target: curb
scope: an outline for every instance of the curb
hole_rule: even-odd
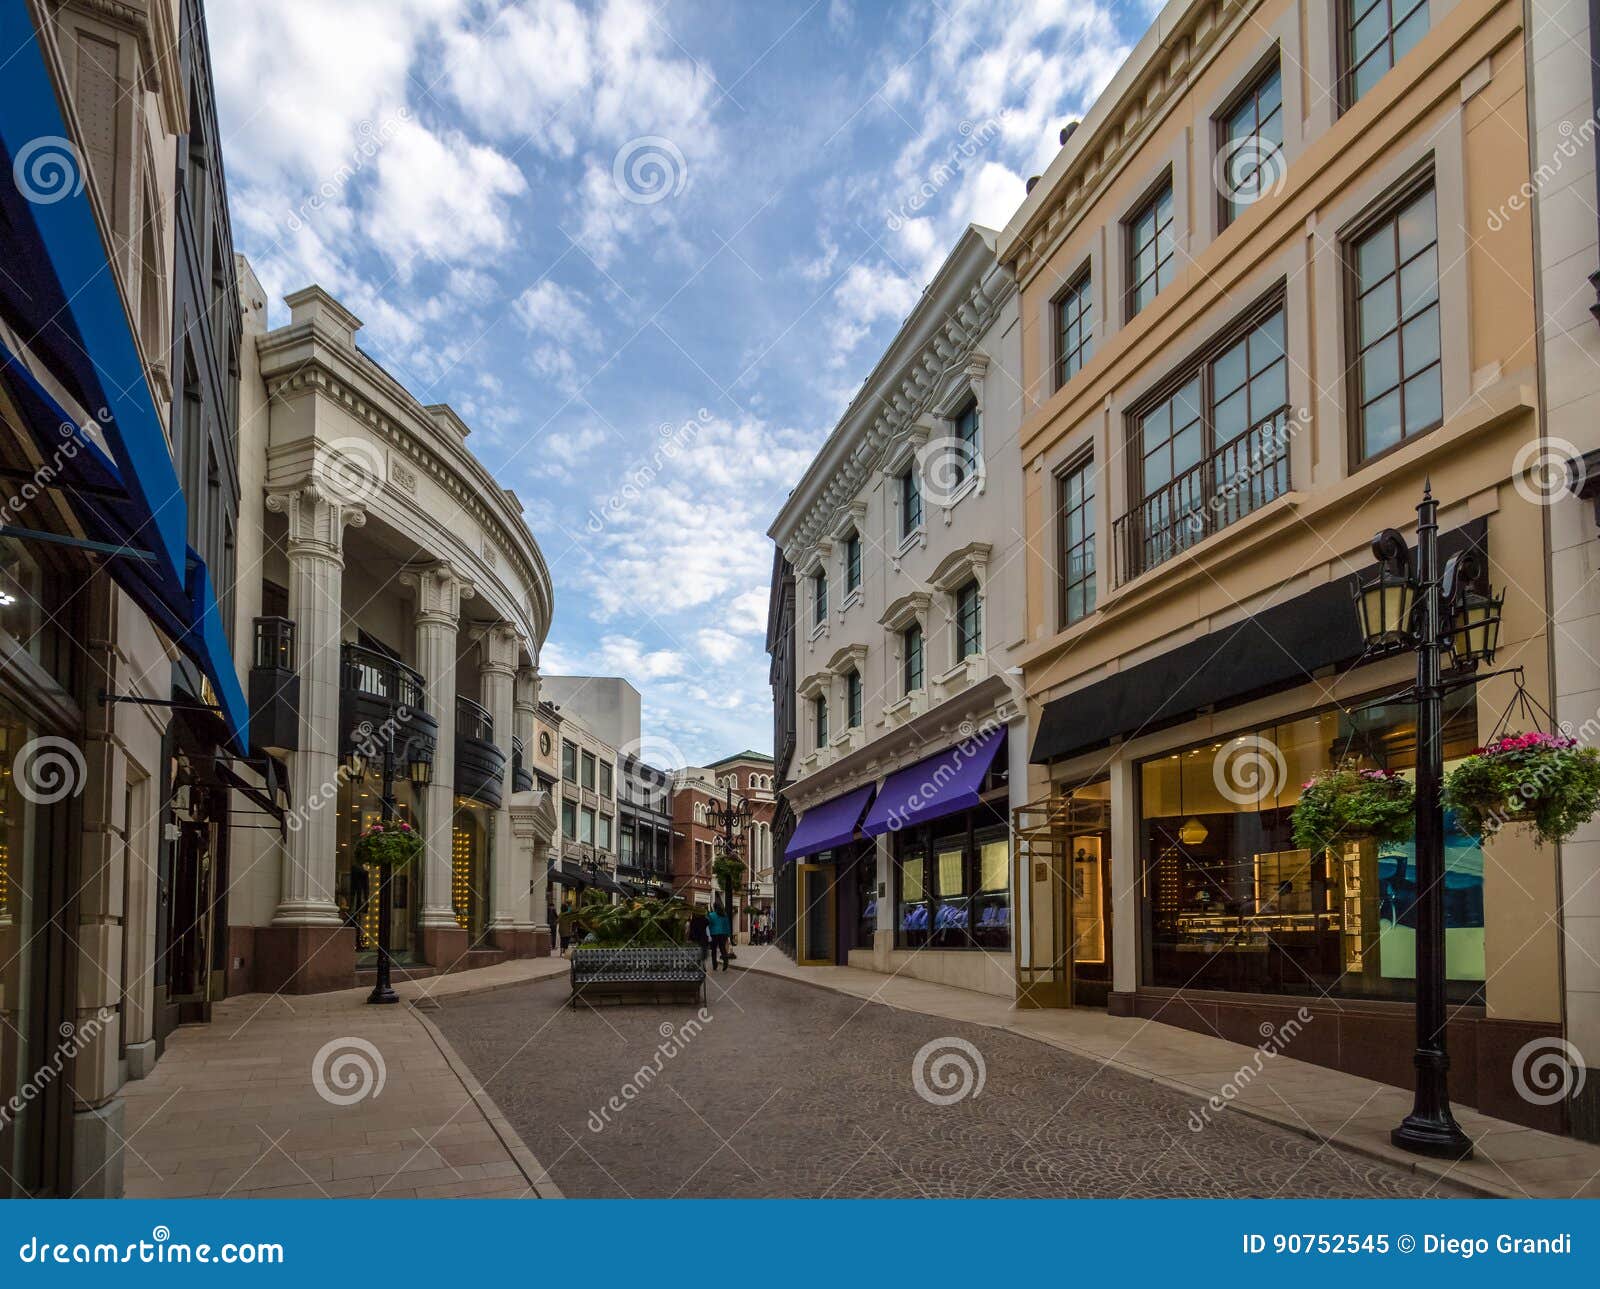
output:
[[[1487,1181],[1456,1175],[1448,1168],[1395,1149],[1388,1149],[1335,1136],[1326,1138],[1296,1119],[1278,1116],[1268,1111],[1231,1103],[1224,1106],[1223,1113],[1232,1113],[1293,1132],[1298,1136],[1366,1158],[1370,1158],[1415,1175],[1427,1177],[1465,1190],[1480,1198],[1521,1199],[1530,1197],[1525,1190],[1497,1187]],[[820,980],[805,980],[757,967],[733,968],[903,1012],[1001,1031],[1034,1042],[1208,1103],[1209,1095],[1193,1086],[1113,1059],[1095,1056],[1063,1043],[1015,1027],[1005,1022],[954,1019],[875,996],[862,996]]]
[[[447,992],[437,993],[424,990],[415,997],[401,995],[403,1001],[414,1010],[418,1010],[417,1003],[428,1003],[438,1006],[450,1000],[485,995],[557,978],[567,971],[564,965],[562,970],[510,980],[473,984],[468,987],[451,989]],[[458,977],[468,976],[470,972],[451,973]],[[427,984],[427,980],[411,982],[420,986]],[[449,975],[432,978],[440,980],[449,979]]]
[[[420,1023],[514,1162],[526,1181],[532,1197],[542,1199],[563,1199],[564,1195],[551,1178],[549,1173],[522,1141],[518,1133],[487,1092],[472,1074],[448,1040],[430,1019],[412,1006],[411,1014]],[[488,993],[517,984],[534,983],[528,980],[494,985],[473,992]]]

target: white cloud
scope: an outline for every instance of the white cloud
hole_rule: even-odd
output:
[[[543,336],[572,341],[586,347],[594,347],[600,344],[601,336],[593,320],[593,305],[582,292],[566,288],[551,280],[544,279],[525,290],[515,303],[516,316],[530,335]]]
[[[696,643],[702,656],[714,664],[726,664],[744,650],[744,643],[736,636],[728,631],[718,628],[704,628],[696,633]]]

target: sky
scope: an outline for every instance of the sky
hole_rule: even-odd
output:
[[[770,752],[773,720],[763,640],[773,549],[765,534],[781,504],[967,223],[1002,227],[1057,150],[1060,126],[1084,113],[1154,15],[1153,1],[939,0],[937,4],[826,0],[210,0],[207,8],[235,240],[269,292],[274,327],[288,320],[282,296],[315,281],[364,319],[358,342],[426,404],[448,402],[472,428],[469,446],[521,503],[555,582],[555,616],[539,662],[545,674],[623,674],[641,690],[646,744],[699,764],[747,747]]]

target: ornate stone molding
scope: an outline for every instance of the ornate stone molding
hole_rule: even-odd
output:
[[[288,522],[289,555],[314,555],[343,562],[343,530],[346,526],[358,527],[365,523],[365,510],[338,496],[318,482],[311,481],[288,489],[270,492],[264,501],[268,510],[285,515]]]
[[[428,565],[404,570],[400,573],[400,583],[416,591],[416,618],[418,622],[430,621],[453,626],[459,622],[462,602],[475,594],[475,584],[447,561],[439,561]]]
[[[540,676],[536,667],[519,667],[516,676],[514,702],[517,709],[530,712],[536,712],[539,704]]]
[[[479,674],[500,674],[515,679],[522,645],[522,638],[511,623],[501,622],[478,628],[472,632],[472,637],[480,646]]]

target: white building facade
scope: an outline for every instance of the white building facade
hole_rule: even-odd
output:
[[[795,571],[797,745],[790,782],[778,786],[801,818],[783,860],[796,863],[799,962],[855,964],[1012,997],[1011,785],[1026,786],[1027,716],[1016,698],[1013,655],[1025,636],[1018,425],[1020,352],[1015,284],[994,257],[994,233],[974,226],[963,235],[769,530]]]

